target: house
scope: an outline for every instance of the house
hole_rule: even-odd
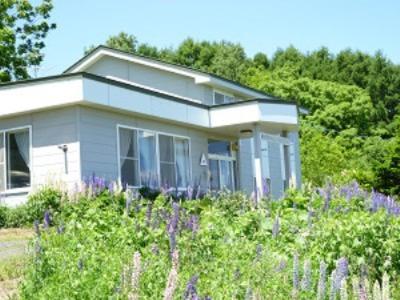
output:
[[[0,85],[0,193],[2,201],[13,206],[25,200],[31,189],[55,180],[61,181],[71,188],[88,176],[95,174],[108,180],[116,180],[133,188],[146,185],[150,182],[185,189],[190,185],[200,186],[204,190],[218,190],[224,188],[231,190],[256,191],[279,197],[288,186],[299,186],[301,181],[298,132],[299,126],[299,107],[294,103],[282,101],[262,92],[208,73],[100,46],[81,59],[60,75],[8,83]]]

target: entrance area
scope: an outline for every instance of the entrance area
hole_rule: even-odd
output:
[[[213,191],[227,189],[231,191],[235,191],[237,185],[236,184],[236,152],[232,150],[232,145],[230,141],[209,140],[208,146],[209,174],[209,178],[210,190]]]

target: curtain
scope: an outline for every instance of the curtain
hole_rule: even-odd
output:
[[[190,178],[189,179],[190,170],[189,147],[189,142],[187,139],[177,138],[176,137],[175,142],[176,159],[177,177],[177,183],[178,187],[188,187]]]
[[[120,156],[122,157],[137,158],[136,147],[136,132],[133,130],[122,128],[119,129],[120,150]]]
[[[29,138],[29,131],[20,131],[22,132],[18,132],[14,133],[15,140],[18,148],[18,150],[25,163],[28,169],[29,168],[30,168],[29,146],[30,143]]]
[[[159,135],[159,144],[160,166],[160,177],[161,181],[160,184],[169,188],[171,187],[175,188],[176,186],[175,160],[174,147],[174,138],[171,136],[163,135]]]
[[[139,147],[140,167],[141,183],[145,186],[153,187],[157,186],[157,181],[156,158],[156,151],[155,134],[150,132],[140,131],[139,134]]]

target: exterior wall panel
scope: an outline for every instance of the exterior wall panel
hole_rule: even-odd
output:
[[[117,180],[119,171],[118,169],[117,138],[117,125],[121,125],[169,134],[189,137],[190,139],[192,170],[192,185],[196,185],[200,183],[203,189],[208,188],[208,168],[204,166],[200,166],[200,159],[202,152],[207,155],[208,147],[208,139],[207,134],[201,131],[173,125],[139,117],[89,108],[81,107],[80,112],[81,150],[82,168],[82,176],[87,177],[93,174],[97,176],[103,177],[108,180]]]
[[[32,185],[31,190],[33,190],[47,184],[59,184],[71,188],[80,178],[80,155],[79,144],[77,136],[76,108],[69,108],[58,109],[45,112],[28,114],[23,116],[0,120],[0,130],[5,130],[23,126],[31,126],[32,139],[31,152],[31,177]],[[8,194],[3,194],[1,201],[6,203],[11,206],[16,205],[26,200],[27,192],[16,194],[12,193]],[[64,156],[64,152],[58,147],[61,145],[68,145],[67,157]]]

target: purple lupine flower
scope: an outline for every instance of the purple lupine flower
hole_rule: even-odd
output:
[[[348,269],[348,260],[344,257],[343,257],[339,259],[336,264],[336,289],[338,290],[340,289],[340,285],[343,279],[345,279],[348,275],[349,270]]]
[[[295,290],[299,290],[299,257],[298,253],[295,253],[293,259],[293,289]]]
[[[324,199],[324,205],[323,210],[326,211],[329,209],[332,198],[333,185],[330,183],[328,183],[325,189],[319,189],[320,196],[321,195]]]
[[[302,282],[302,286],[303,290],[308,291],[311,289],[311,272],[312,274],[311,265],[311,261],[309,260],[305,260],[304,263],[304,269]]]
[[[327,266],[324,261],[321,261],[320,263],[319,272],[318,289],[317,296],[317,300],[321,300],[325,299],[326,289],[326,276]]]
[[[110,194],[112,195],[114,192],[114,184],[115,183],[111,182],[108,184],[108,188],[107,188]]]
[[[184,299],[187,300],[198,300],[199,298],[197,294],[197,290],[196,287],[198,279],[198,275],[194,275],[189,281],[186,287],[186,289],[184,295]]]
[[[193,199],[193,195],[194,189],[189,185],[187,188],[187,198],[188,200],[192,200]]]
[[[176,236],[178,228],[179,220],[179,206],[175,201],[173,204],[173,212],[172,216],[171,216],[168,224],[167,225],[167,230],[169,235],[170,243],[170,247],[171,255],[174,250],[175,250],[176,244]]]
[[[37,237],[40,237],[41,234],[40,229],[40,225],[38,220],[35,220],[34,223],[34,230]]]
[[[44,228],[48,229],[49,228],[51,223],[51,218],[50,213],[47,209],[44,214]]]
[[[273,238],[277,238],[279,234],[280,230],[280,221],[279,216],[277,216],[273,225],[272,232]]]
[[[268,180],[266,177],[263,181],[262,179],[263,193],[263,195],[267,197],[269,196],[270,190],[268,182]]]

